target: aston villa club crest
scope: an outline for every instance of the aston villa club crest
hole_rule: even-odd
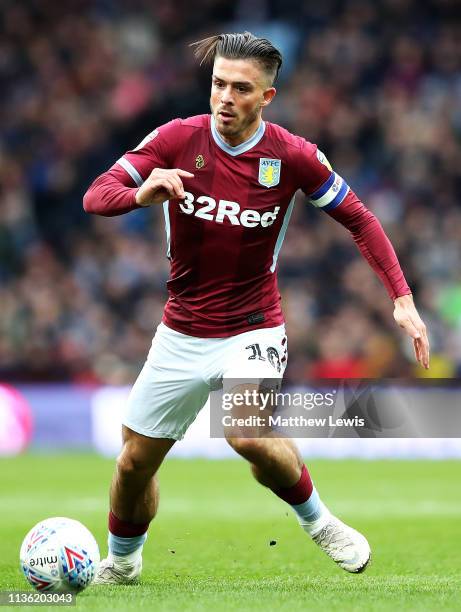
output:
[[[205,163],[205,161],[203,155],[199,154],[196,158],[195,161],[195,165],[196,169],[200,169],[204,167]]]
[[[262,185],[268,188],[278,185],[280,181],[281,167],[281,160],[278,159],[260,158],[259,165],[259,171],[258,182]]]

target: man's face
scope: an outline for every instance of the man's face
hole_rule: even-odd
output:
[[[212,113],[216,123],[217,130],[226,141],[233,146],[245,141],[253,134],[259,124],[262,108],[270,103],[276,92],[275,88],[271,87],[268,77],[262,68],[254,60],[238,59],[229,59],[218,57],[215,61],[213,71],[210,104]]]

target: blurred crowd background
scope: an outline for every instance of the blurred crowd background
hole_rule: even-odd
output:
[[[0,341],[0,377],[7,381],[64,381],[123,384],[133,382],[142,365],[165,302],[168,268],[161,210],[144,210],[111,219],[84,214],[81,199],[90,182],[158,125],[174,118],[207,112],[210,81],[209,69],[197,67],[188,43],[218,32],[247,30],[269,37],[286,56],[277,97],[264,116],[317,143],[337,170],[380,219],[395,246],[421,314],[428,326],[432,348],[431,377],[458,377],[461,373],[461,36],[459,3],[455,0],[323,0],[319,2],[296,0],[194,0],[60,0],[0,0]],[[287,380],[297,383],[309,376],[392,377],[428,375],[414,365],[411,343],[393,323],[391,301],[355,247],[347,231],[324,214],[309,207],[300,193],[279,262],[279,281],[288,327],[290,353]]]

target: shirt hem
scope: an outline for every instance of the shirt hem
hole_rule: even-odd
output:
[[[189,326],[177,322],[169,318],[164,314],[162,318],[162,323],[170,329],[188,336],[202,338],[226,338],[253,331],[259,329],[264,329],[278,327],[285,323],[283,315],[277,316],[259,324],[250,325],[244,324],[236,326],[235,329],[228,329],[224,330],[217,326],[213,328],[209,327],[208,328],[202,327],[199,329],[191,331],[191,326],[197,327],[192,322]]]

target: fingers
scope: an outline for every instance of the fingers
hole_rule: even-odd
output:
[[[169,199],[177,198],[181,199],[184,197],[182,188],[173,181],[166,177],[156,178],[149,177],[136,193],[136,203],[143,206],[148,206],[154,204],[161,203]]]
[[[181,169],[161,169],[157,168],[152,171],[150,177],[152,188],[164,187],[168,192],[170,197],[173,198],[184,199],[185,197],[184,187],[181,178],[194,178],[194,174]]]
[[[187,178],[194,178],[195,175],[187,171],[180,169],[170,169],[156,168],[151,172],[150,177],[154,179],[164,177],[164,176],[173,177],[178,180],[181,181],[180,177]]]
[[[167,190],[170,197],[173,198],[183,199],[185,196],[183,185],[181,180],[177,178],[173,175],[171,175],[161,180],[160,185]]]
[[[430,355],[430,351],[428,338],[425,329],[420,339],[417,340],[420,359],[418,361],[422,364],[425,369],[429,368]]]
[[[422,365],[423,365],[422,360],[422,353],[420,343],[420,339],[414,339],[413,342],[415,357],[416,361]]]
[[[400,325],[413,338],[413,342],[415,357],[418,363],[420,363],[425,369],[429,369],[429,343],[426,331],[424,327],[419,331],[415,325],[410,322],[410,325]]]
[[[411,321],[407,328],[404,327],[409,334],[413,339],[416,360],[427,370],[429,367],[429,344],[425,324],[420,320],[415,322]]]
[[[425,369],[429,369],[429,357],[430,353],[429,344],[426,327],[413,305],[410,309],[406,308],[401,310],[399,308],[394,314],[395,319],[399,326],[413,339],[413,343],[415,358]]]
[[[429,367],[429,348],[428,343],[424,343],[421,338],[413,341],[414,343],[415,356],[417,361],[426,369],[430,368]]]
[[[160,201],[159,198],[163,200],[176,197],[175,189],[174,184],[170,181],[166,179],[156,179],[158,180],[146,182],[143,186],[143,189],[145,196],[149,201]]]
[[[194,174],[191,173],[187,171],[179,169],[176,169],[177,174],[180,176],[187,178],[194,178]]]

